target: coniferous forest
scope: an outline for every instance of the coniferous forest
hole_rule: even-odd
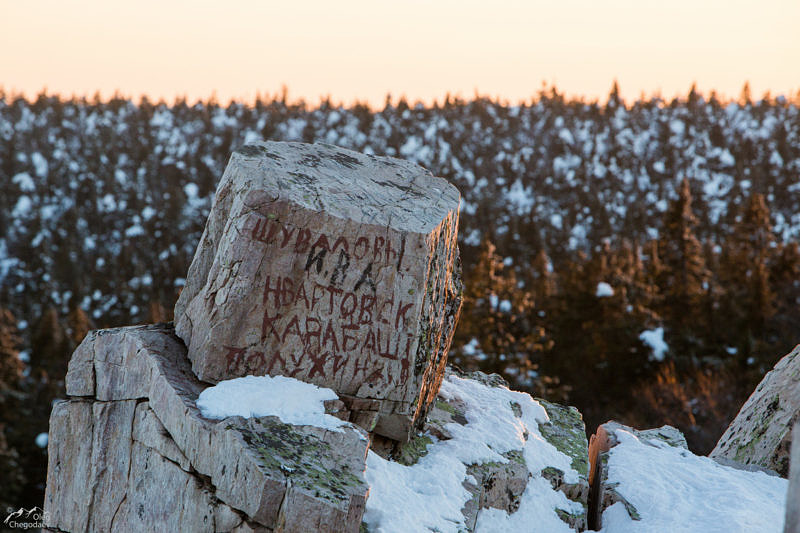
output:
[[[90,329],[169,320],[230,152],[243,144],[264,139],[328,143],[363,152],[407,158],[454,182],[463,195],[459,235],[465,284],[464,303],[450,361],[463,368],[501,373],[514,388],[579,407],[589,432],[611,417],[639,428],[671,424],[685,432],[693,452],[707,453],[766,371],[800,340],[800,96],[752,99],[746,86],[736,102],[694,91],[668,102],[655,97],[625,104],[614,87],[605,103],[566,99],[554,88],[544,88],[526,104],[513,105],[477,96],[469,101],[450,97],[428,106],[388,98],[383,109],[290,101],[285,93],[246,103],[132,101],[124,98],[67,99],[43,93],[33,100],[0,91],[0,496],[0,506],[43,500],[46,464],[46,433],[52,400],[64,395],[64,377],[70,353]]]

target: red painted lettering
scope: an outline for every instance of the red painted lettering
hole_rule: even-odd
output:
[[[339,344],[332,326],[331,321],[328,321],[323,338],[322,342],[322,346],[325,347],[327,346],[329,342],[332,342],[334,351],[339,353]]]
[[[397,346],[395,346],[395,352],[391,354],[391,335],[386,335],[386,341],[385,350],[382,346],[381,337],[381,331],[379,327],[377,330],[377,335],[378,355],[383,358],[395,360],[397,359]]]
[[[373,249],[373,261],[380,262],[382,258],[383,246],[385,242],[384,238],[380,236],[376,236],[375,239]]]
[[[294,301],[295,306],[297,306],[297,302],[300,300],[301,296],[307,310],[309,310],[309,303],[308,299],[304,285],[305,285],[301,280],[295,296]]]
[[[384,302],[380,307],[377,318],[378,322],[385,324],[391,324],[383,315],[384,309],[388,306],[390,310],[393,306],[394,302],[393,294],[392,297]]]
[[[306,331],[304,341],[303,340],[304,346],[307,351],[318,351],[320,346],[321,325],[319,319],[311,317],[306,317],[305,322],[305,329]],[[316,340],[315,344],[311,345],[311,338]]]
[[[347,240],[344,236],[340,236],[335,242],[333,246],[331,252],[335,252],[337,248],[341,245],[343,249],[344,252],[349,252],[349,244]]]
[[[246,366],[249,371],[255,371],[259,370],[266,365],[266,361],[264,352],[254,351],[246,358]]]
[[[280,246],[280,248],[284,248],[288,243],[293,235],[296,228],[290,226],[290,231],[287,231],[286,227],[282,226],[281,225],[281,229],[283,234],[283,240]]]
[[[227,372],[232,372],[237,371],[240,364],[243,358],[245,352],[245,348],[241,348],[227,347],[226,345],[225,349],[229,352],[226,354],[227,368]]]
[[[333,313],[334,306],[333,299],[334,294],[341,295],[343,291],[340,289],[328,286],[323,288],[328,292],[330,296],[329,301],[329,309],[328,313],[329,315]]]
[[[376,298],[370,295],[365,294],[361,296],[361,302],[358,319],[358,324],[369,324],[373,321],[372,313],[372,309],[374,306]]]
[[[342,326],[342,347],[344,352],[349,352],[355,350],[358,344],[357,338],[351,335],[348,335],[347,331],[355,331],[359,330],[359,326],[356,324],[346,324]],[[352,342],[352,344],[348,344],[348,342]]]
[[[367,354],[374,354],[376,351],[376,339],[374,334],[371,328],[370,328],[367,333],[364,343],[361,349],[361,353],[363,356],[365,349],[367,352]]]
[[[302,254],[306,253],[308,250],[311,237],[311,232],[307,229],[301,229],[298,233],[295,245],[295,253]]]
[[[316,356],[312,354],[308,354],[309,358],[312,362],[312,365],[307,376],[309,378],[313,378],[317,373],[325,377],[325,373],[324,366],[326,362],[328,354],[329,356],[331,352],[325,352]]]
[[[395,323],[395,328],[399,328],[399,323],[402,317],[404,328],[406,323],[406,319],[405,315],[412,306],[413,302],[402,306],[402,302],[401,302],[397,312]]]
[[[303,338],[299,328],[299,321],[297,316],[293,316],[287,325],[280,342],[285,343],[287,335],[291,334],[296,336],[302,339]]]
[[[277,277],[276,283],[274,289],[271,285],[271,276],[267,276],[266,279],[262,302],[266,304],[271,294],[274,296],[275,302],[274,307],[278,309],[281,305],[281,300],[280,296],[281,290],[281,279]]]
[[[274,326],[275,322],[282,318],[282,315],[276,313],[276,316],[270,317],[267,310],[265,310],[262,323],[262,329],[261,342],[265,342],[270,333],[275,336],[276,340],[281,341],[280,337]]]
[[[347,319],[353,315],[357,307],[357,298],[355,294],[351,292],[345,294],[340,305],[340,315],[342,319]],[[349,299],[351,301],[351,305],[348,309],[347,303]]]
[[[286,365],[286,361],[281,355],[279,351],[276,351],[273,356],[266,370],[268,374],[272,374],[274,368],[276,363],[280,362],[279,370],[285,369]]]
[[[367,253],[369,249],[369,242],[367,238],[362,236],[356,242],[353,253],[356,259],[359,260],[363,259]],[[360,253],[359,251],[359,247],[362,247]]]

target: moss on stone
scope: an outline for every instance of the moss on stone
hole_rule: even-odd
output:
[[[420,435],[413,438],[406,443],[400,445],[399,449],[394,458],[396,462],[409,466],[417,463],[421,457],[425,456],[428,452],[427,448],[432,442],[431,438],[425,435]]]
[[[567,524],[571,527],[575,528],[577,523],[581,523],[585,521],[586,517],[585,511],[580,512],[576,513],[572,513],[562,509],[556,508],[555,511],[561,520]]]
[[[364,482],[345,465],[332,468],[326,466],[322,460],[331,455],[331,446],[314,435],[298,432],[290,425],[268,419],[261,419],[256,422],[261,428],[256,429],[251,426],[237,428],[244,440],[252,450],[256,452],[264,469],[275,472],[280,472],[294,483],[318,497],[334,502],[345,503],[349,501],[351,490]]]
[[[581,476],[588,477],[588,443],[585,432],[585,427],[580,412],[575,408],[551,403],[541,399],[537,399],[547,413],[550,421],[539,425],[539,429],[543,437],[559,451],[570,457],[572,466]]]
[[[443,400],[437,399],[435,403],[435,405],[437,408],[447,412],[453,415],[457,414],[456,413],[456,409],[452,406]]]
[[[519,464],[526,465],[526,462],[524,458],[522,450],[511,450],[511,451],[504,453],[503,456],[510,460],[515,462]]]

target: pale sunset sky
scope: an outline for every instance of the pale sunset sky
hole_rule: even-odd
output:
[[[286,84],[291,100],[301,98],[315,104],[323,95],[348,105],[359,99],[381,107],[387,94],[430,102],[449,93],[469,98],[476,92],[515,103],[537,94],[543,82],[571,95],[604,101],[615,78],[626,100],[659,92],[665,98],[686,94],[694,81],[701,92],[717,91],[721,96],[736,98],[748,79],[755,98],[767,92],[793,96],[800,88],[800,0],[678,0],[664,3],[651,0],[473,1],[296,0],[287,2],[260,0],[135,0],[0,0],[0,88],[33,96],[45,88],[51,93],[110,96],[115,90],[137,99],[142,94],[171,101],[182,94],[192,101],[215,94],[222,103],[232,98],[250,100],[258,93],[275,94]]]

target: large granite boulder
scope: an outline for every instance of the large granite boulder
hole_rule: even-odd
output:
[[[397,440],[406,440],[415,426],[419,427],[438,390],[460,305],[461,286],[456,238],[460,197],[456,188],[415,164],[391,158],[365,155],[328,145],[268,142],[245,146],[233,153],[216,193],[215,201],[175,310],[176,332],[186,343],[193,370],[201,380],[213,382],[246,375],[286,375],[335,390],[352,411],[352,419],[370,431]]]
[[[727,459],[746,465],[756,465],[770,469],[785,477],[789,475],[790,450],[793,424],[800,419],[800,344],[790,353],[782,358],[776,365],[762,380],[721,437],[709,456],[716,459]]]
[[[66,383],[69,400],[56,404],[51,417],[48,450],[49,459],[45,505],[48,528],[76,533],[91,531],[331,531],[359,531],[368,489],[363,475],[368,444],[366,432],[349,424],[339,432],[316,427],[284,424],[277,417],[204,419],[194,402],[206,386],[193,376],[184,346],[167,325],[93,331],[77,349],[70,363]]]

